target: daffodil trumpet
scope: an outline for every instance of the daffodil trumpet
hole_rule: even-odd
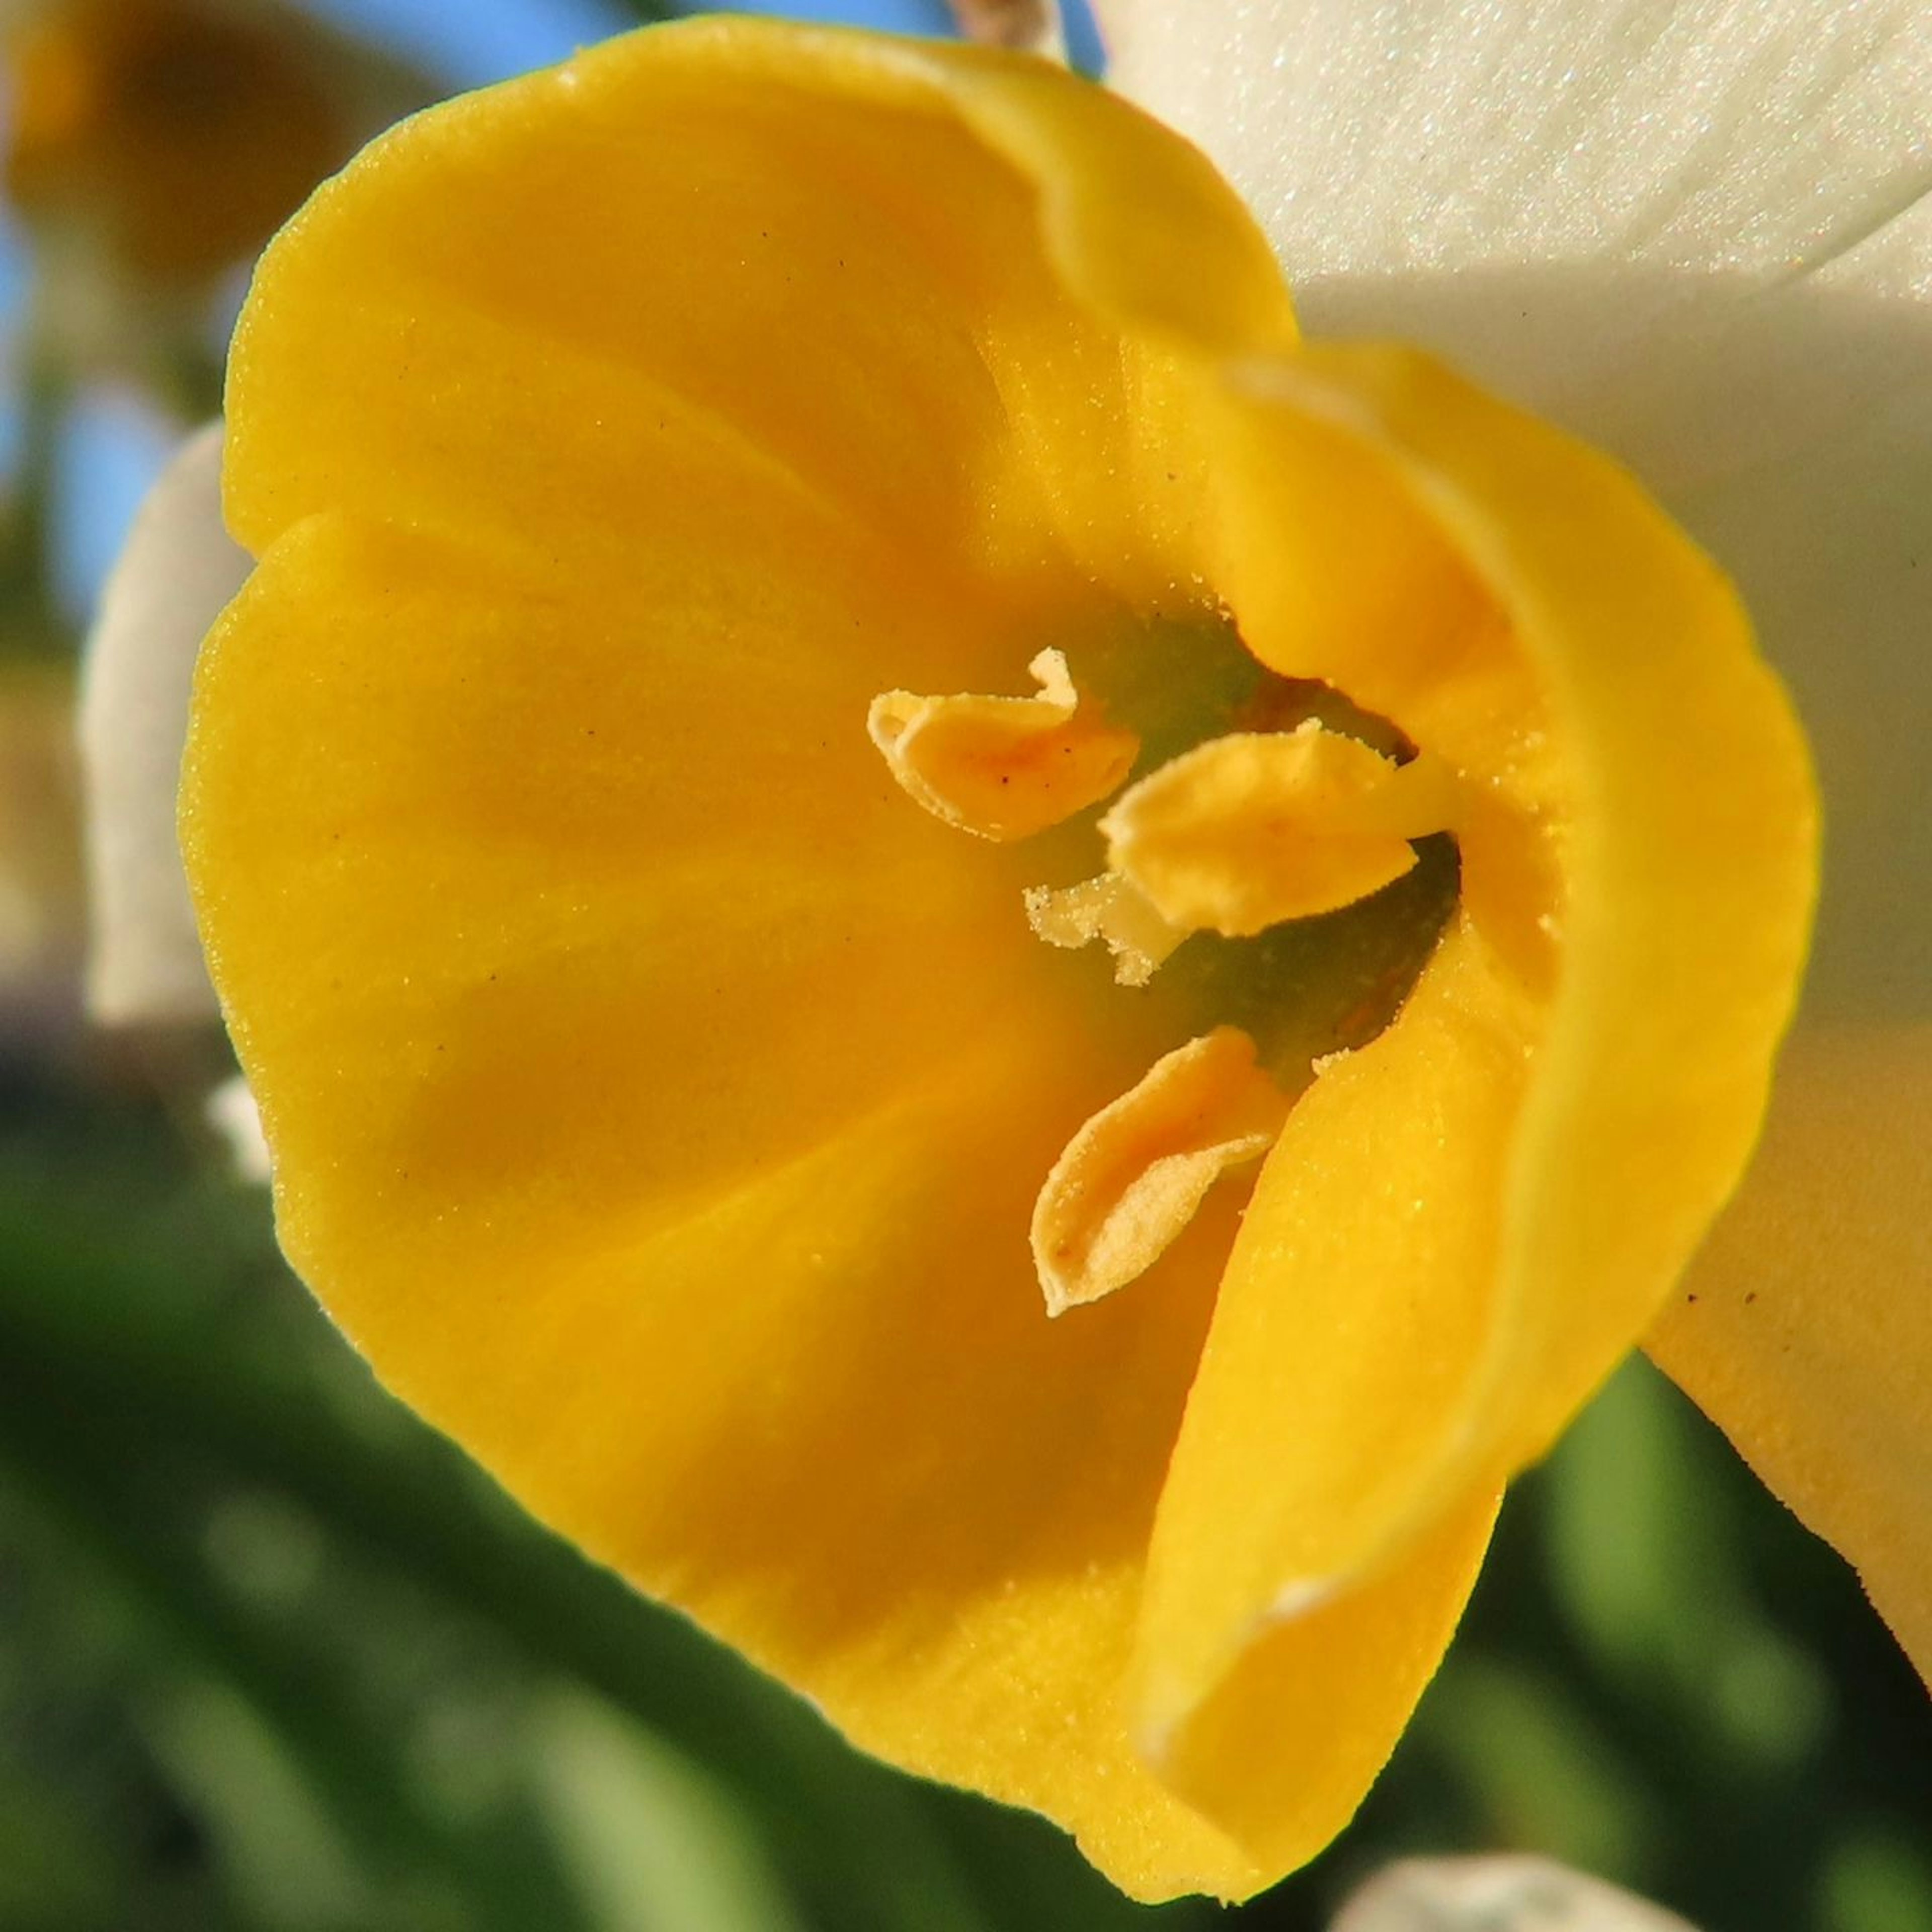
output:
[[[1804,743],[1727,584],[1616,466],[1403,349],[1305,345],[1265,240],[1198,153],[1117,99],[1025,58],[716,18],[646,32],[407,123],[322,190],[264,258],[234,346],[226,488],[230,525],[258,563],[202,653],[182,827],[211,964],[273,1150],[279,1230],[290,1258],[385,1378],[547,1520],[802,1690],[866,1749],[1055,1817],[1132,1893],[1248,1894],[1319,1850],[1360,1802],[1453,1633],[1507,1478],[1538,1455],[1653,1318],[1747,1161],[1803,959],[1814,877],[1814,800]]]
[[[1312,334],[1408,337],[1616,456],[1740,586],[1766,657],[1788,686],[1811,742],[1824,807],[1822,892],[1804,989],[1757,1156],[1643,1345],[1793,1511],[1845,1557],[1923,1678],[1932,1680],[1932,1267],[1924,1204],[1932,1196],[1932,832],[1916,736],[1895,728],[1931,704],[1922,506],[1932,498],[1932,390],[1924,380],[1932,243],[1923,140],[1932,14],[1914,0],[1774,0],[1742,11],[1721,0],[1620,0],[1582,12],[1520,0],[1378,10],[1334,0],[1098,0],[1112,86],[1202,144],[1261,218]]]

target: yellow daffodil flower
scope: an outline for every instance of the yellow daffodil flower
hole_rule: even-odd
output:
[[[1249,1894],[1318,1850],[1356,1807],[1450,1639],[1508,1477],[1537,1456],[1662,1308],[1748,1158],[1803,959],[1814,886],[1814,794],[1801,736],[1725,580],[1615,465],[1405,349],[1304,344],[1267,241],[1197,152],[1119,100],[1036,61],[716,20],[639,34],[406,124],[322,191],[266,256],[234,347],[226,488],[230,527],[259,562],[202,651],[184,794],[184,836],[212,964],[269,1136],[286,1250],[381,1374],[550,1523],[804,1692],[865,1748],[1054,1816],[1131,1892]]]
[[[1927,196],[1924,130],[1932,86],[1932,15],[1910,0],[1851,8],[1797,0],[1744,8],[1621,0],[1586,14],[1527,4],[1381,11],[1339,0],[1099,0],[1118,84],[1206,147],[1262,215],[1312,332],[1393,333],[1420,340],[1625,460],[1742,585],[1767,654],[1793,690],[1817,755],[1826,806],[1823,884],[1816,953],[1760,1156],[1647,1346],[1798,1515],[1846,1556],[1922,1674],[1932,1680],[1932,902],[1919,727],[1932,713],[1928,506],[1932,501],[1932,196]]]

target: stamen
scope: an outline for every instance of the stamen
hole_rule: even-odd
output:
[[[1417,860],[1409,841],[1452,827],[1459,814],[1459,781],[1444,764],[1426,755],[1401,766],[1356,740],[1309,721],[1291,733],[1233,734],[1204,742],[1153,772],[1120,798],[1102,822],[1111,868],[1128,880],[1168,922],[1186,931],[1208,928],[1228,937],[1250,936],[1282,921],[1331,912],[1376,892],[1408,872]]]
[[[1107,797],[1124,782],[1140,749],[1137,735],[1109,726],[1093,705],[1082,706],[1062,652],[1047,649],[1028,667],[1041,688],[1035,697],[1020,698],[971,694],[927,697],[897,690],[874,698],[868,713],[868,731],[900,786],[926,810],[961,830],[1000,842],[1020,839],[1060,822]]]
[[[1056,946],[1076,950],[1097,938],[1104,940],[1113,956],[1115,982],[1123,986],[1142,987],[1148,983],[1156,970],[1190,934],[1187,929],[1172,926],[1134,886],[1117,874],[1111,873],[1064,889],[1034,886],[1023,894],[1027,916],[1035,936]]]
[[[1186,1227],[1213,1184],[1229,1168],[1258,1157],[1274,1141],[1291,1102],[1256,1063],[1254,1042],[1238,1028],[1220,1028],[1163,1056],[1130,1091],[1093,1115],[1075,1134],[1047,1178],[1036,1203],[1030,1229],[1032,1251],[1049,1316],[1104,1298],[1144,1274]]]

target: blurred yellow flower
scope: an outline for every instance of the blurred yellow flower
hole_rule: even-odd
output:
[[[200,280],[254,250],[352,145],[352,132],[317,62],[315,40],[274,12],[239,10],[219,0],[46,0],[8,26],[5,49],[12,92],[4,180],[8,197],[32,220],[84,230],[142,278],[164,285]]]
[[[235,345],[226,485],[230,524],[260,564],[204,650],[184,796],[184,835],[213,970],[269,1135],[286,1250],[381,1374],[548,1521],[808,1694],[859,1743],[910,1767],[1048,1812],[1131,1892],[1249,1894],[1319,1849],[1359,1802],[1449,1640],[1507,1478],[1537,1455],[1654,1317],[1746,1162],[1802,962],[1814,882],[1813,796],[1802,741],[1724,580],[1614,466],[1403,350],[1303,346],[1266,242],[1194,150],[1099,90],[1020,58],[718,20],[639,34],[410,123],[320,194],[266,257]]]
[[[78,800],[72,742],[73,681],[64,667],[0,656],[0,1049],[40,1054],[70,1036],[79,1010],[74,992],[82,946]]]

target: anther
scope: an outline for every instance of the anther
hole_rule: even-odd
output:
[[[1019,698],[967,694],[931,698],[896,690],[873,699],[868,713],[868,731],[899,785],[926,810],[957,828],[996,842],[1016,841],[1054,825],[1109,796],[1125,780],[1140,748],[1136,734],[1109,726],[1092,704],[1083,705],[1060,651],[1047,649],[1036,656],[1028,668],[1040,688],[1036,696]]]
[[[1169,923],[1186,932],[1208,928],[1228,937],[1250,936],[1280,922],[1330,912],[1366,897],[1405,874],[1417,861],[1410,841],[1453,827],[1460,813],[1459,782],[1444,764],[1426,754],[1400,766],[1367,746],[1310,720],[1291,733],[1234,734],[1208,741],[1162,766],[1126,791],[1101,821],[1111,869],[1128,881]]]
[[[1162,1057],[1132,1090],[1092,1116],[1075,1134],[1048,1177],[1035,1204],[1030,1234],[1036,1268],[1050,1316],[1107,1296],[1146,1272],[1186,1227],[1210,1187],[1229,1168],[1258,1157],[1274,1142],[1291,1102],[1256,1062],[1254,1042],[1239,1028],[1219,1028]]]

